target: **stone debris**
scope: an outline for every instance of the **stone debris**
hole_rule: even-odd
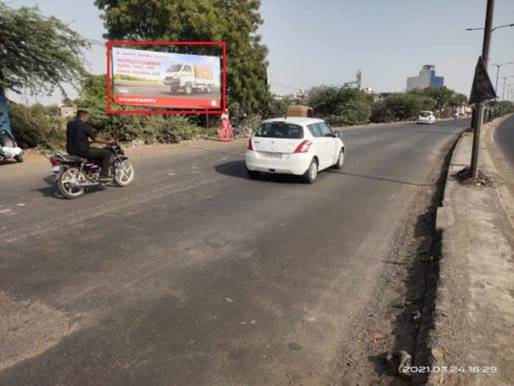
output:
[[[409,369],[412,365],[412,356],[407,352],[402,350],[400,351],[396,351],[391,353],[387,353],[386,358],[388,363],[396,374],[407,377],[411,376]]]

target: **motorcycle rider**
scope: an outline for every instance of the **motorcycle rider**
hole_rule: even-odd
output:
[[[73,155],[87,159],[92,162],[99,161],[101,166],[100,175],[100,181],[105,182],[109,181],[109,167],[111,156],[110,150],[93,147],[89,145],[90,140],[96,143],[108,145],[116,144],[116,140],[109,140],[97,134],[87,123],[89,119],[89,113],[84,110],[78,110],[76,114],[76,119],[67,123],[66,137],[67,141],[66,149],[69,155]]]

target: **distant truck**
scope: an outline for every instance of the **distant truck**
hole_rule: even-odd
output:
[[[192,94],[194,92],[200,92],[211,93],[216,82],[214,78],[214,73],[211,68],[198,65],[194,65],[182,63],[171,66],[167,71],[164,80],[164,84],[170,87],[170,92],[174,94],[178,92],[182,92],[188,95]]]

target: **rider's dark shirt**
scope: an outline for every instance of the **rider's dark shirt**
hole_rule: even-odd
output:
[[[94,139],[96,136],[96,134],[92,128],[84,122],[80,120],[76,120],[68,122],[66,134],[67,138],[67,143],[66,148],[68,153],[74,155],[81,156],[89,150],[89,143],[88,138]]]

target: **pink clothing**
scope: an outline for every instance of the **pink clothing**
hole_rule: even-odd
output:
[[[220,140],[225,141],[231,141],[232,139],[232,129],[229,118],[222,118],[221,120],[221,124],[220,128],[219,133]]]

